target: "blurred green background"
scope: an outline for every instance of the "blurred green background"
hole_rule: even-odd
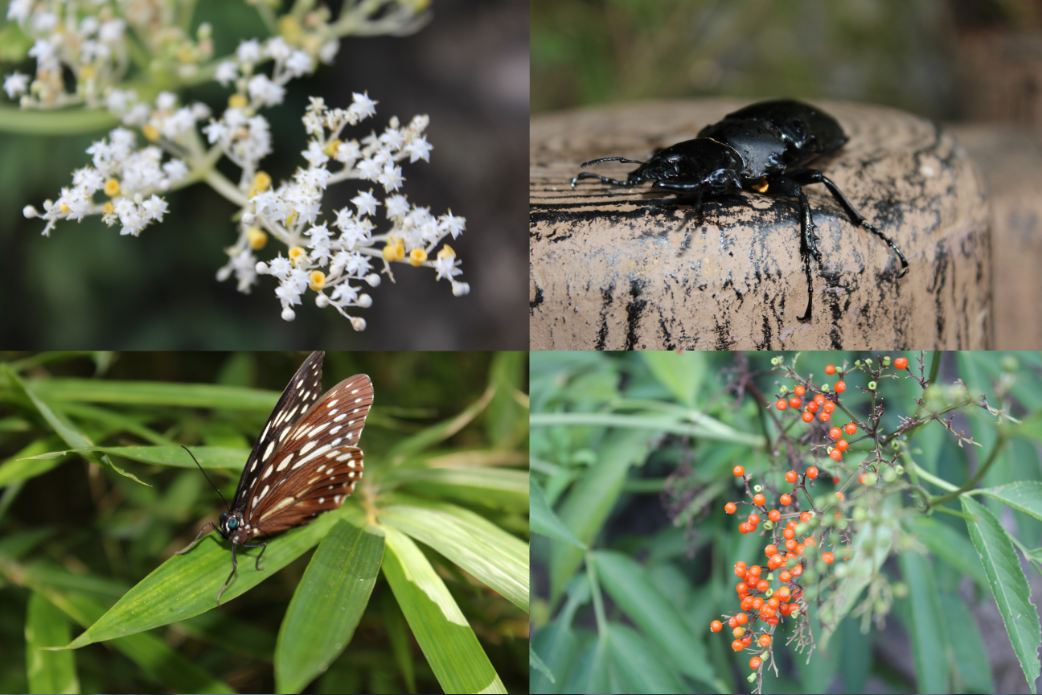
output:
[[[199,526],[225,510],[219,498],[185,453],[167,466],[112,454],[110,462],[148,484],[148,488],[120,474],[96,453],[25,459],[71,448],[45,410],[102,446],[192,447],[209,468],[204,446],[242,450],[233,467],[210,468],[209,474],[231,499],[242,463],[282,389],[304,358],[304,353],[129,353],[0,353],[0,655],[0,692],[41,692],[40,682],[27,681],[27,666],[42,658],[39,651],[27,660],[27,617],[35,600],[68,624],[64,636],[37,636],[37,644],[63,644],[87,627],[73,616],[94,612],[91,621],[194,537]],[[384,353],[327,353],[324,371],[325,388],[359,371],[370,374],[377,395],[361,441],[367,472],[357,491],[341,506],[350,521],[376,509],[380,525],[395,524],[389,515],[396,505],[449,513],[480,531],[495,527],[507,545],[524,546],[523,584],[528,582],[527,361],[524,353]],[[247,593],[216,608],[210,591],[204,614],[131,636],[42,657],[68,658],[80,692],[272,692],[276,635],[310,557],[307,553]],[[402,616],[404,603],[381,574],[351,643],[309,687],[308,692],[435,692],[447,687],[434,674]],[[477,653],[455,655],[477,664],[482,649],[510,693],[528,691],[528,617],[526,611],[489,587],[450,547],[427,539],[418,543],[476,634]],[[252,551],[240,556],[238,582],[254,571]],[[220,574],[212,581],[223,582],[231,563],[226,544]],[[218,547],[211,538],[185,558]],[[31,403],[12,374],[39,400]],[[434,624],[428,630],[442,640],[442,628]]]
[[[1034,34],[1035,48],[1042,23],[1042,7],[1034,0],[846,0],[838,3],[825,0],[660,0],[532,0],[532,110],[536,112],[605,102],[707,96],[824,98],[868,101],[892,105],[937,119],[950,119],[980,110],[975,104],[989,99],[984,65],[974,49],[983,37]],[[1019,73],[1017,63],[1037,88],[1038,59],[1019,60],[1022,51],[991,58]]]
[[[403,37],[346,37],[333,66],[321,66],[314,76],[290,83],[285,104],[265,111],[275,135],[275,152],[264,162],[277,180],[297,168],[305,141],[301,117],[310,95],[322,95],[332,106],[348,105],[353,91],[367,91],[378,103],[379,123],[396,114],[406,121],[418,112],[430,114],[431,163],[405,166],[405,194],[437,215],[448,209],[467,218],[467,232],[454,244],[473,292],[459,299],[427,269],[395,267],[397,285],[386,281],[373,292],[374,306],[363,313],[370,327],[359,335],[335,311],[318,309],[307,302],[293,323],[282,322],[271,278],[263,278],[251,295],[240,295],[232,282],[219,283],[214,275],[227,258],[221,250],[235,240],[232,206],[210,189],[197,186],[169,195],[170,215],[137,238],[127,238],[97,221],[60,225],[49,240],[40,236],[41,222],[22,218],[23,205],[39,204],[69,182],[73,170],[87,162],[86,147],[101,134],[66,137],[33,137],[0,132],[0,245],[0,334],[5,348],[237,349],[298,349],[316,345],[344,349],[489,349],[526,347],[525,300],[527,244],[525,230],[527,210],[528,54],[527,5],[511,0],[436,0],[430,22],[416,34]],[[198,3],[196,20],[213,23],[217,56],[234,49],[240,39],[266,35],[254,9],[242,1]],[[325,200],[330,211],[346,204],[357,192],[350,184],[337,187]],[[215,107],[227,98],[222,89],[202,89],[188,94]],[[5,17],[7,2],[0,0],[0,13]],[[20,66],[5,62],[4,73]]]
[[[759,534],[739,535],[736,518],[723,514],[724,502],[741,498],[730,469],[742,463],[755,482],[766,482],[773,465],[761,442],[767,419],[748,390],[736,398],[741,385],[752,382],[770,399],[785,379],[770,370],[771,353],[614,353],[544,352],[531,355],[532,436],[533,692],[748,692],[748,654],[733,654],[728,634],[710,634],[709,622],[735,610],[733,563],[759,560],[766,541]],[[870,512],[868,523],[902,528],[882,569],[885,579],[863,584],[836,576],[825,602],[851,584],[857,588],[836,631],[825,645],[817,605],[810,613],[818,649],[809,655],[795,652],[786,642],[794,635],[792,621],[783,622],[775,638],[774,654],[780,677],[769,667],[764,693],[1026,692],[1027,686],[957,503],[946,503],[948,513],[923,514],[907,492],[889,513]],[[950,388],[959,380],[1026,423],[1008,439],[979,486],[1042,480],[1042,353],[963,352],[942,354],[938,383]],[[941,424],[932,421],[914,431],[907,448],[917,466],[957,486],[968,479],[997,441],[996,419],[972,406],[952,415],[953,427],[971,434],[979,446],[960,446]],[[1042,597],[1042,509],[1030,516],[985,496],[976,496],[1020,542],[1033,561],[1015,560],[1025,569],[1036,612]],[[880,381],[884,431],[890,432],[915,411],[921,388],[911,379]],[[825,364],[851,362],[865,353],[800,353],[799,373],[821,375]],[[863,418],[869,402],[861,375],[850,375],[844,404]],[[859,609],[895,599],[884,622],[864,621]],[[1015,617],[1038,648],[1038,632],[1022,613]],[[822,476],[813,492],[819,499],[833,488]],[[1038,674],[1038,656],[1029,645],[1025,651]],[[1007,591],[1013,587],[1012,571],[1003,580]],[[899,582],[904,592],[888,593]]]

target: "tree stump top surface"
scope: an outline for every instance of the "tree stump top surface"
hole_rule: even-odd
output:
[[[937,124],[887,108],[851,103],[815,103],[837,119],[850,139],[840,151],[811,163],[831,178],[864,216],[897,242],[911,263],[908,275],[898,279],[896,259],[881,240],[852,225],[822,185],[805,186],[825,264],[814,270],[814,311],[808,324],[797,321],[808,299],[800,250],[798,205],[793,200],[749,193],[707,204],[701,222],[677,196],[645,186],[623,189],[584,179],[574,190],[568,183],[582,161],[610,154],[645,160],[654,150],[695,136],[702,127],[749,103],[725,99],[629,104],[534,117],[530,149],[530,334],[533,349],[812,349],[981,348],[990,342],[991,277],[986,208],[976,174],[954,141]],[[596,171],[619,178],[635,165],[607,164]]]

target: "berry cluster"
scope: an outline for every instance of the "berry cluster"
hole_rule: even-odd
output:
[[[750,507],[737,527],[740,534],[762,533],[766,542],[763,552],[765,564],[735,563],[737,610],[709,623],[713,634],[729,628],[734,652],[749,652],[750,683],[761,677],[763,665],[770,660],[776,630],[785,618],[797,619],[806,613],[805,588],[800,579],[811,567],[813,576],[822,577],[834,563],[850,556],[848,535],[832,533],[835,524],[845,517],[841,508],[846,498],[840,476],[822,469],[838,468],[850,446],[863,439],[876,442],[879,422],[873,399],[873,415],[863,423],[840,401],[848,386],[843,378],[849,370],[830,364],[825,367],[825,375],[836,380],[817,385],[799,376],[793,369],[786,372],[797,384],[780,387],[771,415],[786,445],[787,465],[780,477],[768,473],[763,484],[754,484],[744,465],[735,465],[731,473],[744,490],[745,499],[725,502],[724,511],[727,515],[738,515],[740,507]],[[812,487],[820,477],[838,487],[824,503],[812,494]],[[870,466],[857,466],[856,479],[864,486],[874,486],[876,477]],[[907,371],[908,358],[883,359],[882,366]],[[829,460],[816,464],[808,460],[823,453]],[[869,381],[865,390],[874,394],[877,383]],[[847,416],[844,424],[833,424],[832,419]],[[862,368],[859,361],[851,371]],[[789,421],[788,413],[798,416]],[[781,365],[779,357],[772,364]],[[862,431],[862,438],[852,439]],[[852,472],[847,482],[856,478]]]

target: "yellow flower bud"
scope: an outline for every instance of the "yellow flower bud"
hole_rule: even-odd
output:
[[[112,198],[119,195],[121,189],[119,181],[114,178],[110,178],[105,181],[103,189],[105,194]]]
[[[437,258],[441,259],[448,258],[453,258],[457,255],[453,248],[450,245],[446,244],[438,251]]]
[[[268,239],[268,234],[258,227],[251,227],[247,230],[246,235],[247,243],[252,250],[260,250],[264,248]]]
[[[341,140],[335,138],[329,142],[324,149],[324,153],[331,158],[335,158],[338,148],[342,144]]]
[[[426,261],[428,256],[426,251],[422,248],[413,248],[409,255],[409,261],[412,266],[417,267],[421,266]]]
[[[288,251],[288,256],[290,261],[295,265],[302,259],[306,259],[306,255],[305,251],[302,247],[296,246],[292,246]]]
[[[317,292],[324,288],[326,280],[326,277],[324,272],[316,270],[310,273],[309,280],[309,286],[312,290]]]
[[[234,94],[229,97],[228,104],[230,108],[240,109],[244,108],[249,104],[246,96],[242,94]]]
[[[160,134],[158,130],[154,125],[150,124],[145,124],[142,128],[142,132],[145,138],[150,141],[155,142],[160,139]]]

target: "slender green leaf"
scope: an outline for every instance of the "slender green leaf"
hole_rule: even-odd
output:
[[[999,500],[1008,506],[1042,520],[1042,481],[1018,481],[995,487],[980,489],[978,492]]]
[[[912,552],[906,552],[899,555],[902,577],[909,588],[908,605],[912,649],[917,679],[917,693],[951,693],[949,679],[949,662],[945,652],[946,638],[939,606],[937,602],[938,595],[931,568],[923,556]]]
[[[705,371],[704,355],[696,352],[649,351],[641,353],[654,376],[675,396],[678,402],[690,407],[695,407],[697,394]]]
[[[141,669],[143,674],[162,687],[175,692],[230,693],[235,692],[228,684],[215,677],[203,668],[173,649],[157,636],[149,634],[137,634],[111,640],[108,645],[123,654]],[[104,606],[99,601],[77,591],[44,589],[51,601],[81,626],[88,625],[104,613]],[[74,652],[51,652],[72,654]]]
[[[392,595],[384,592],[380,601],[384,624],[394,659],[407,690],[412,693],[417,690],[416,686],[415,665],[406,622]]]
[[[44,399],[56,402],[74,402],[105,403],[125,405],[153,405],[247,411],[266,413],[272,410],[279,396],[277,392],[265,390],[232,386],[141,381],[115,381],[91,379],[59,378],[49,378],[29,381],[30,386]]]
[[[588,468],[577,481],[559,507],[559,517],[581,543],[589,545],[600,530],[617,501],[630,468],[645,459],[651,439],[658,435],[655,431],[625,429],[609,432],[600,447],[600,457],[596,464]],[[554,601],[583,561],[583,551],[568,544],[552,544],[550,554],[551,596]]]
[[[50,442],[46,438],[32,441],[27,446],[0,465],[0,488],[28,480],[48,472],[62,463],[61,459],[57,458],[46,461],[33,461],[32,458],[47,451]]]
[[[611,692],[610,661],[608,633],[604,632],[591,639],[586,639],[585,644],[579,643],[580,653],[573,668],[569,671],[568,679],[557,692],[570,693],[604,693]]]
[[[324,672],[350,641],[368,603],[379,572],[383,553],[383,536],[368,529],[362,529],[340,520],[333,527],[319,545],[294,593],[280,627],[274,658],[276,687],[280,693],[299,692],[313,679]]]
[[[72,448],[85,448],[93,446],[91,440],[63,416],[56,412],[30,387],[7,365],[3,363],[3,368],[9,379],[29,400],[37,411],[63,441]],[[95,457],[86,453],[85,458],[97,464],[106,466],[121,475],[143,485],[148,485],[135,476],[113,464],[107,456]]]
[[[484,506],[520,510],[528,510],[528,470],[522,470],[469,466],[453,468],[411,468],[402,479],[403,487],[424,492],[425,496],[455,499]]]
[[[987,574],[989,584],[1011,643],[1032,693],[1036,693],[1036,682],[1040,674],[1039,649],[1042,637],[1037,608],[1032,604],[1030,589],[1012,542],[999,522],[984,506],[964,495],[960,499],[964,511],[976,520],[967,522],[970,537]]]
[[[599,582],[622,612],[655,643],[657,651],[669,658],[675,668],[711,687],[720,688],[714,670],[707,660],[704,643],[692,634],[670,598],[661,594],[649,578],[645,568],[625,555],[608,551],[592,552]]]
[[[529,549],[526,543],[512,536],[482,517],[468,510],[451,505],[431,503],[423,506],[393,505],[380,512],[380,523],[390,525],[434,549],[527,613],[529,605]]]
[[[77,677],[74,652],[51,651],[47,648],[63,645],[69,640],[70,628],[67,617],[43,596],[33,591],[29,598],[25,628],[27,672],[30,693],[79,693],[79,682]]]
[[[230,551],[214,534],[203,539],[190,551],[182,555],[173,555],[120,598],[107,612],[68,646],[74,648],[139,632],[186,619],[215,608],[217,594],[224,582],[230,566]],[[255,568],[255,550],[241,553],[237,575],[228,587],[222,598],[225,603],[246,592],[297,558],[319,542],[338,519],[357,514],[357,510],[348,506],[322,514],[309,525],[292,530],[268,541],[260,570]]]
[[[194,468],[195,464],[189,454],[181,446],[129,446],[115,447],[96,446],[85,448],[52,452],[21,458],[29,460],[42,461],[52,458],[59,458],[72,454],[96,453],[109,454],[144,463],[182,468]],[[204,468],[215,468],[241,470],[249,454],[249,450],[236,448],[199,446],[188,448]]]
[[[893,545],[893,531],[888,525],[865,523],[860,529],[851,545],[853,552],[851,559],[846,563],[847,571],[844,581],[828,594],[821,605],[818,616],[823,629],[819,647],[825,649],[831,636],[856,603],[863,590],[877,576]],[[889,504],[884,513],[890,509]]]
[[[606,630],[608,646],[608,665],[613,691],[623,693],[688,693],[689,689],[663,659],[660,644],[624,625],[617,623],[609,623]]]
[[[385,527],[386,551],[383,558],[383,572],[414,635],[441,687],[448,693],[465,693],[506,692],[503,684],[455,601],[425,556],[410,538],[391,527]]]
[[[490,381],[495,390],[495,394],[489,404],[485,419],[485,428],[492,445],[499,448],[510,448],[525,437],[528,424],[527,412],[524,404],[519,401],[518,396],[526,384],[524,375],[527,364],[527,352],[498,352],[493,355],[490,371]]]
[[[531,532],[580,548],[585,549],[586,545],[577,539],[568,527],[564,525],[549,505],[541,488],[533,479],[530,492],[531,502]]]
[[[987,576],[981,564],[977,561],[971,542],[962,534],[946,524],[934,518],[923,516],[916,516],[909,520],[909,529],[917,540],[926,546],[930,553],[951,565],[962,573],[972,578],[983,589],[987,589]]]
[[[464,428],[485,410],[495,393],[495,388],[490,385],[480,397],[455,416],[400,440],[389,452],[388,458],[393,465],[400,465],[410,457],[446,440],[453,436]]]
[[[944,608],[939,614],[945,622],[945,634],[951,645],[954,664],[959,681],[953,685],[952,692],[994,693],[995,688],[988,656],[988,651],[974,615],[967,606],[962,597],[955,593],[942,594],[939,599]]]

